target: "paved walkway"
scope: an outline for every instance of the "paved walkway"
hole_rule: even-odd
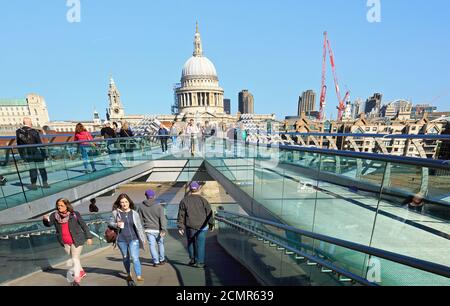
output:
[[[217,242],[216,233],[210,233],[207,238],[206,249],[206,261],[207,267],[203,269],[194,268],[187,265],[189,260],[184,239],[174,230],[170,230],[165,243],[168,264],[154,268],[147,248],[145,253],[141,251],[141,260],[144,282],[136,284],[140,286],[244,286],[259,285],[250,273],[229,255],[225,251]],[[85,286],[127,286],[124,270],[119,250],[109,247],[86,255],[82,259],[82,265],[87,273],[81,284]],[[67,269],[64,263],[44,272],[39,272],[7,284],[11,286],[70,286],[66,279]]]

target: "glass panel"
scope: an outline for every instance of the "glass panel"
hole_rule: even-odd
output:
[[[344,159],[334,156],[322,153],[320,173],[320,180],[318,186],[317,201],[314,225],[314,232],[341,239],[354,242],[365,245],[370,244],[377,207],[379,199],[379,194],[383,179],[383,173],[385,169],[385,163],[376,161],[364,160],[357,158],[348,158]],[[354,167],[347,165],[357,165],[361,165],[361,167],[354,166]],[[346,166],[342,167],[343,162]],[[370,179],[366,179],[369,175]]]
[[[416,258],[445,265],[449,265],[450,247],[450,228],[449,224],[450,206],[447,196],[450,192],[450,186],[448,182],[449,171],[415,166],[408,167],[392,164],[390,176],[390,181],[395,182],[383,190],[381,196],[382,200],[375,227],[372,246]],[[404,172],[397,170],[401,168]]]

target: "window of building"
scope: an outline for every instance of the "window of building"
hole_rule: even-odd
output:
[[[375,127],[371,130],[376,131],[377,131],[377,128]]]
[[[370,131],[370,127],[366,127],[365,130],[366,131]]]

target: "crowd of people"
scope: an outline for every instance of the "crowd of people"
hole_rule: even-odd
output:
[[[108,224],[108,230],[115,233],[114,239],[109,241],[119,248],[126,275],[126,282],[144,281],[140,259],[140,252],[148,245],[154,268],[165,264],[167,260],[165,254],[164,239],[168,232],[167,221],[163,204],[158,198],[154,190],[149,189],[145,193],[145,200],[139,204],[135,204],[129,195],[121,193],[113,204],[111,217]],[[201,186],[199,182],[194,181],[189,184],[189,191],[180,203],[177,221],[179,235],[186,237],[189,260],[186,265],[198,268],[205,268],[205,244],[207,232],[214,230],[214,218],[210,203],[200,194]],[[82,279],[87,275],[80,262],[80,257],[85,244],[91,245],[94,237],[79,212],[75,211],[68,199],[57,199],[54,213],[43,216],[43,224],[48,227],[55,226],[57,239],[59,243],[70,257],[69,265],[71,274],[73,278],[72,286],[79,286]],[[89,207],[90,212],[99,212],[94,198]]]
[[[25,117],[23,120],[23,125],[16,132],[16,142],[18,147],[18,152],[21,158],[28,166],[30,181],[28,188],[31,190],[38,190],[37,182],[40,173],[42,188],[51,188],[48,182],[48,175],[45,166],[45,162],[48,158],[46,147],[39,147],[42,143],[40,130],[33,128],[31,118]],[[125,152],[127,160],[132,156],[133,148],[133,142],[127,139],[134,136],[133,132],[127,122],[123,122],[120,129],[117,123],[113,121],[112,128],[110,122],[106,121],[100,133],[103,138],[106,139],[106,148],[107,152],[111,157],[111,161],[113,166],[117,164],[119,159],[118,153]],[[82,123],[78,123],[75,128],[73,141],[77,143],[77,150],[82,159],[85,173],[97,172],[95,156],[99,154],[100,149],[97,142],[95,142],[93,136]],[[0,185],[5,185],[7,180],[4,176],[0,176]],[[117,138],[128,138],[123,141]]]

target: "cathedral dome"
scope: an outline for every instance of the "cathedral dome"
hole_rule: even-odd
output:
[[[212,77],[217,78],[217,73],[214,64],[207,58],[203,56],[193,56],[189,59],[188,59],[184,65],[182,72],[182,79],[189,76],[193,76]]]

